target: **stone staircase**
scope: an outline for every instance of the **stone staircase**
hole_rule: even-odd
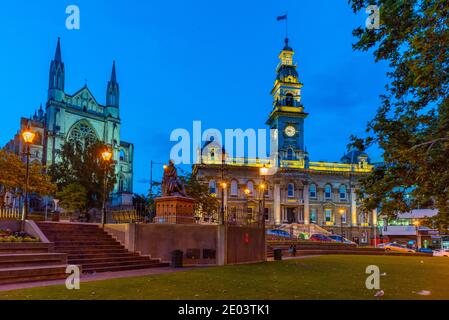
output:
[[[67,255],[65,254],[48,252],[52,249],[49,244],[37,243],[17,243],[9,244],[3,243],[0,247],[0,285],[25,282],[29,282],[47,280],[65,279],[67,276],[65,272],[67,265]]]
[[[81,265],[84,273],[100,272],[119,271],[160,267],[165,267],[170,264],[162,262],[158,259],[152,259],[146,256],[141,256],[137,253],[133,253],[126,250],[125,247],[97,225],[89,224],[66,223],[39,222],[38,226],[50,241],[54,243],[54,251],[68,254],[68,264]]]

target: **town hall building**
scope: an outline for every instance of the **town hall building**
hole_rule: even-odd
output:
[[[266,123],[272,133],[270,157],[263,159],[233,158],[226,155],[226,150],[213,140],[206,142],[201,151],[200,163],[194,165],[194,172],[209,185],[209,190],[221,200],[222,194],[227,219],[240,214],[251,216],[263,212],[268,226],[296,225],[313,233],[324,229],[335,234],[340,234],[361,244],[369,244],[376,236],[377,212],[363,212],[359,207],[356,194],[359,179],[371,171],[373,167],[370,163],[367,154],[355,151],[348,153],[338,163],[330,162],[315,162],[310,160],[304,144],[305,122],[308,115],[301,101],[301,92],[303,85],[299,80],[297,66],[293,61],[294,52],[287,39],[279,56],[280,62],[276,71],[276,77],[271,94],[273,98],[273,106]],[[262,167],[266,173],[261,175]],[[261,210],[261,203],[266,206]]]
[[[39,163],[47,167],[58,161],[58,151],[66,141],[77,141],[82,143],[96,141],[100,141],[109,146],[113,152],[113,159],[116,165],[117,182],[110,197],[112,206],[132,206],[133,178],[133,167],[134,147],[132,143],[121,140],[120,97],[120,91],[117,79],[115,62],[113,63],[111,77],[106,89],[106,104],[100,104],[86,85],[72,95],[65,91],[65,67],[62,57],[60,38],[58,40],[55,55],[50,66],[47,102],[44,109],[41,105],[30,118],[21,118],[20,129],[13,139],[6,145],[6,149],[23,156],[24,146],[20,134],[29,124],[36,135],[33,143],[30,147],[31,154],[30,161]]]

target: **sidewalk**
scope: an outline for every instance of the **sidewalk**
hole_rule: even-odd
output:
[[[178,268],[165,267],[161,268],[151,268],[147,269],[133,270],[114,272],[107,272],[91,274],[81,274],[81,283],[121,278],[134,277],[153,275],[185,271],[201,268],[203,267],[190,267]],[[12,284],[0,285],[0,291],[7,291],[23,289],[37,287],[57,285],[61,285],[65,286],[65,279],[60,279],[58,280],[42,281]]]

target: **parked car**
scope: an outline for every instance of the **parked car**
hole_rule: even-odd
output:
[[[376,247],[380,248],[384,248],[386,246],[392,244],[389,242],[387,243],[381,243]]]
[[[327,236],[323,234],[312,234],[309,239],[309,240],[313,241],[328,242],[334,242],[334,240],[333,240]]]
[[[417,250],[417,252],[424,253],[426,253],[433,254],[433,250],[429,248],[421,248]]]
[[[406,253],[415,253],[416,251],[412,249],[408,248],[404,245],[403,245],[396,243],[390,243],[384,246],[385,251],[392,251]]]
[[[346,244],[355,244],[355,243],[339,235],[329,235],[328,237],[334,241],[337,242],[342,243],[342,242]]]
[[[271,235],[283,237],[289,238],[291,237],[290,233],[287,232],[283,230],[274,229],[270,229],[266,231],[267,236],[268,235]]]
[[[445,257],[449,257],[449,249],[437,249],[439,250],[434,250],[433,252],[433,256]]]

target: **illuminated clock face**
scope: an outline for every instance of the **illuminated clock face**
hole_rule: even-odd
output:
[[[296,134],[296,130],[295,127],[291,126],[287,126],[285,129],[285,134],[290,137],[292,137]]]

